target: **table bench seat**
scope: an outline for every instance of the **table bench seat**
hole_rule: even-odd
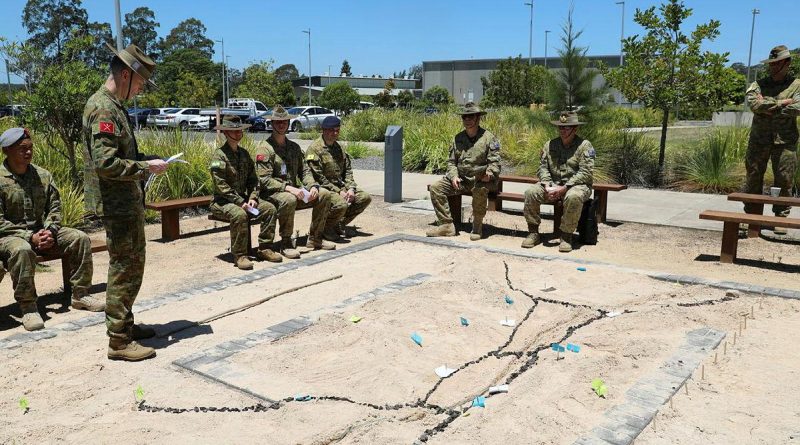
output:
[[[736,260],[738,244],[738,230],[739,224],[746,224],[758,226],[765,226],[780,227],[800,229],[800,219],[796,218],[787,218],[763,215],[710,210],[700,212],[699,219],[719,221],[723,222],[723,230],[722,243],[720,257],[720,262],[725,263],[732,263]]]

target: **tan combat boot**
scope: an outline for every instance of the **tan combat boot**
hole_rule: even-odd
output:
[[[108,348],[107,357],[112,360],[138,361],[150,358],[155,356],[156,352],[154,348],[143,346],[134,341],[126,342],[128,341],[112,338],[110,338]]]
[[[335,250],[337,246],[333,243],[322,239],[317,240],[309,237],[307,245],[308,246],[315,250],[320,250],[318,249],[327,250]]]
[[[481,239],[482,237],[482,220],[474,220],[473,222],[473,226],[472,231],[470,235],[470,240],[472,241],[476,241]]]
[[[525,239],[522,243],[521,248],[532,248],[537,245],[541,243],[541,237],[539,233],[539,226],[529,226],[529,233]]]
[[[260,248],[256,253],[257,258],[271,262],[278,263],[282,262],[282,258],[279,254],[268,248]]]
[[[236,257],[234,263],[236,267],[242,270],[252,270],[253,268],[253,264],[250,260],[250,259],[245,256],[239,256],[241,257]]]
[[[106,305],[105,300],[91,295],[87,294],[73,294],[71,302],[71,307],[75,309],[81,309],[93,312],[100,312],[104,311]]]
[[[561,236],[561,242],[559,246],[559,252],[567,253],[572,251],[572,240],[573,236],[570,232],[570,234],[563,233]]]
[[[426,231],[426,236],[431,237],[456,236],[456,231],[455,226],[452,222],[447,224],[443,224],[432,228]]]
[[[23,313],[22,320],[23,327],[28,331],[42,330],[45,327],[44,322],[41,316],[35,308],[33,311],[28,311]]]
[[[296,259],[300,258],[300,252],[294,248],[291,238],[282,238],[281,243],[281,247],[280,252],[287,258],[292,259]]]

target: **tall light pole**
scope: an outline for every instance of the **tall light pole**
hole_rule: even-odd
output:
[[[526,5],[530,7],[530,15],[529,38],[529,56],[528,61],[530,66],[532,63],[532,41],[533,19],[533,1],[524,3]]]
[[[545,39],[544,58],[544,64],[545,68],[547,68],[548,62],[548,58],[547,54],[548,48],[548,34],[552,31],[548,30],[545,30]]]
[[[752,50],[754,31],[755,16],[760,13],[760,9],[752,9],[752,19],[751,30],[749,50],[748,57],[747,76],[746,83],[746,90],[749,86],[750,80],[750,70]]]
[[[308,63],[309,67],[308,80],[308,105],[311,106],[311,29],[309,28],[308,30],[304,30],[301,32],[308,34],[308,58],[309,62]]]
[[[230,65],[230,64],[229,60],[231,56],[229,54],[225,59],[225,65],[226,69],[225,76],[225,84],[228,97],[228,101],[230,98],[231,93],[230,90],[230,81],[229,74],[230,74],[226,67]]]
[[[222,106],[225,107],[227,103],[227,77],[226,60],[224,50],[224,38],[219,39],[214,41],[221,44],[222,53],[221,57],[222,61],[222,77],[223,83],[222,88],[223,86],[222,97]]]
[[[331,66],[333,66],[329,64],[328,67],[328,85],[332,84],[331,83]]]
[[[625,11],[625,1],[620,1],[615,4],[621,5],[622,9],[621,18],[621,26],[620,49],[620,60],[619,64],[621,68],[623,65],[623,49],[624,33]]]
[[[121,13],[120,0],[115,0],[115,6],[116,26],[117,30],[116,37],[116,42],[117,50],[119,51],[123,49],[122,29],[121,20]]]

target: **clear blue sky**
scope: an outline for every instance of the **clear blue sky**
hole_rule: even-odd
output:
[[[308,72],[308,39],[301,31],[310,27],[312,32],[312,75],[326,74],[329,64],[337,74],[343,59],[348,59],[354,74],[387,76],[424,60],[438,60],[505,57],[528,54],[529,9],[524,0],[411,0],[399,1],[371,0],[310,0],[302,1],[250,0],[246,1],[198,0],[121,0],[123,15],[139,6],[146,6],[153,10],[160,25],[158,36],[162,37],[185,18],[196,17],[205,24],[211,39],[225,38],[225,54],[230,56],[231,67],[243,68],[253,61],[273,59],[276,66],[286,63],[294,63],[303,74]],[[797,19],[800,14],[800,0],[685,0],[686,5],[695,10],[689,22],[690,27],[713,18],[722,22],[720,37],[706,48],[718,52],[730,52],[730,62],[747,62],[752,8],[758,8],[762,13],[757,16],[753,52],[753,64],[766,57],[771,47],[782,42],[791,48],[800,47],[800,36],[797,31]],[[584,32],[578,43],[589,48],[589,55],[619,54],[621,7],[612,0],[575,0],[575,25]],[[554,56],[559,45],[560,27],[565,19],[570,2],[566,0],[534,0],[533,56],[544,56],[544,30],[551,30],[548,39],[548,56]],[[0,18],[0,35],[15,41],[27,38],[20,19],[26,0],[3,0]],[[88,10],[90,20],[108,22],[114,30],[114,0],[83,0],[83,7]],[[625,35],[629,36],[642,31],[633,21],[633,10],[661,4],[653,0],[627,0],[625,6]],[[215,60],[220,60],[220,47],[216,45]]]

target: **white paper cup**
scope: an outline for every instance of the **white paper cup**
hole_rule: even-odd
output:
[[[780,195],[781,189],[780,187],[770,187],[770,195],[773,197],[777,197]]]

